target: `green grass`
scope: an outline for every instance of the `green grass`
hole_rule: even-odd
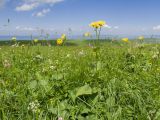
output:
[[[70,42],[78,45],[68,47],[66,46],[54,46],[50,47],[44,46],[29,46],[21,47],[1,46],[0,53],[0,119],[5,120],[56,120],[61,117],[65,120],[160,120],[160,61],[159,59],[160,45],[146,44],[141,44],[129,43],[131,44],[105,42],[101,43],[100,49],[97,49],[89,47],[86,42],[78,41],[79,42],[71,41]]]

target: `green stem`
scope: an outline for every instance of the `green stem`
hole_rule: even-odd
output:
[[[95,47],[97,45],[98,41],[98,29],[97,28],[95,29],[96,33],[96,42]]]

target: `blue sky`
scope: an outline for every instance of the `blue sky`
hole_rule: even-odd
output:
[[[0,34],[5,35],[9,33],[13,35],[21,35],[40,34],[40,31],[43,29],[44,32],[52,34],[56,32],[60,34],[61,33],[67,33],[69,28],[73,29],[72,30],[73,34],[81,34],[88,31],[91,32],[92,30],[88,25],[91,21],[104,20],[107,22],[108,27],[103,28],[103,34],[110,34],[117,35],[121,34],[128,35],[143,35],[160,34],[160,15],[159,17],[160,9],[160,0],[0,0]],[[10,25],[7,24],[8,17],[10,20]]]

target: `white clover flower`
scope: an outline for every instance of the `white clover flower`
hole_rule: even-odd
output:
[[[50,69],[53,70],[57,67],[54,66],[50,66]]]
[[[85,54],[83,50],[79,52],[78,55],[80,56],[84,56]]]
[[[41,55],[37,55],[36,58],[40,59],[44,59],[43,58]]]
[[[5,60],[3,61],[3,65],[6,69],[7,68],[11,67],[11,64],[9,60]]]
[[[152,57],[152,59],[158,59],[158,55],[156,54],[155,53]]]
[[[61,117],[59,117],[58,120],[63,120],[63,118]]]
[[[19,45],[18,44],[14,44],[10,47],[19,47]]]
[[[30,102],[27,108],[29,110],[33,112],[37,112],[40,105],[38,101],[36,99],[34,102]]]

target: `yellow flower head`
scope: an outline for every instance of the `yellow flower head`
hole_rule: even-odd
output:
[[[34,39],[34,42],[37,43],[38,41],[38,39]]]
[[[92,35],[88,32],[87,32],[83,35],[86,37],[88,37]]]
[[[61,39],[64,40],[66,39],[66,34],[62,34]]]
[[[139,40],[143,41],[144,40],[144,36],[139,36],[138,39]]]
[[[127,38],[122,38],[122,41],[125,42],[129,42],[129,39]]]
[[[92,22],[89,26],[97,29],[102,27],[107,23],[104,21],[95,21],[97,22]]]
[[[12,41],[16,41],[16,37],[12,37]]]
[[[96,23],[98,22],[92,22],[90,25],[90,27],[96,28],[97,29],[101,27]]]
[[[99,26],[103,27],[106,23],[105,21],[98,21],[97,24],[98,22]]]
[[[62,45],[63,44],[63,40],[61,39],[57,39],[56,43],[57,41],[57,45]]]

